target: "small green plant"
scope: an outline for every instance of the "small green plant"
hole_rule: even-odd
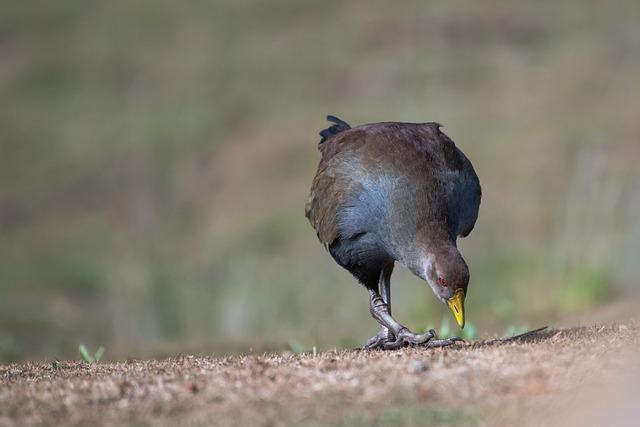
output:
[[[312,345],[311,349],[307,349],[303,344],[293,338],[288,344],[290,351],[296,354],[311,354],[314,358],[317,357],[318,349],[316,345]]]
[[[513,325],[509,325],[506,330],[505,332],[505,336],[507,337],[511,337],[522,334],[528,331],[528,327],[524,326],[517,327]]]
[[[100,346],[92,356],[83,344],[80,344],[78,349],[81,356],[83,360],[87,363],[95,363],[99,362],[103,355],[105,350],[103,346]]]
[[[439,339],[443,339],[455,337],[459,337],[465,340],[473,339],[477,337],[477,329],[472,323],[467,321],[464,329],[454,328],[451,327],[451,320],[448,314],[442,316],[441,324],[439,329],[435,329]],[[425,331],[430,329],[434,329],[432,324],[427,327]]]
[[[59,370],[61,366],[60,360],[56,359],[55,360],[51,362],[51,368],[55,371]]]
[[[450,327],[450,320],[448,316],[449,315],[443,315],[441,322],[440,329],[436,331],[440,338],[450,338],[455,335],[451,332],[453,332]]]
[[[301,354],[305,352],[305,347],[298,341],[294,339],[293,339],[289,341],[288,345],[290,349],[293,353],[300,354]]]
[[[477,337],[477,330],[475,326],[470,322],[466,322],[465,328],[461,330],[461,338],[466,339],[464,340],[469,340],[473,339]]]

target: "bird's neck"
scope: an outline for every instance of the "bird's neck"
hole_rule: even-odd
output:
[[[412,244],[408,245],[401,255],[403,264],[416,275],[424,279],[424,275],[427,268],[435,263],[437,259],[445,254],[454,254],[458,253],[455,237],[448,233],[444,227],[439,227],[434,225],[428,229],[416,234],[415,238]]]

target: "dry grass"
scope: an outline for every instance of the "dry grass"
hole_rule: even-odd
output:
[[[586,386],[606,381],[629,367],[624,350],[638,345],[639,327],[634,323],[630,325],[550,330],[513,342],[480,341],[447,349],[409,348],[392,352],[330,351],[316,355],[274,354],[214,358],[190,356],[153,360],[91,365],[75,361],[61,362],[57,368],[50,363],[13,364],[0,367],[0,426],[27,425],[177,425],[249,425],[272,426],[293,424],[310,426],[339,425],[511,425],[522,420],[523,414],[540,414],[539,410]]]

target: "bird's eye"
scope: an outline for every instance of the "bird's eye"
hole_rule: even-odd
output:
[[[442,277],[438,277],[438,282],[440,286],[445,287],[447,286],[446,282]]]

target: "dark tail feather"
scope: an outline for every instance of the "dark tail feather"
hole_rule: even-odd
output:
[[[341,132],[346,130],[351,129],[351,126],[342,120],[332,115],[328,115],[327,118],[328,121],[335,124],[323,130],[319,133],[321,137],[320,143],[322,143],[327,139]]]

